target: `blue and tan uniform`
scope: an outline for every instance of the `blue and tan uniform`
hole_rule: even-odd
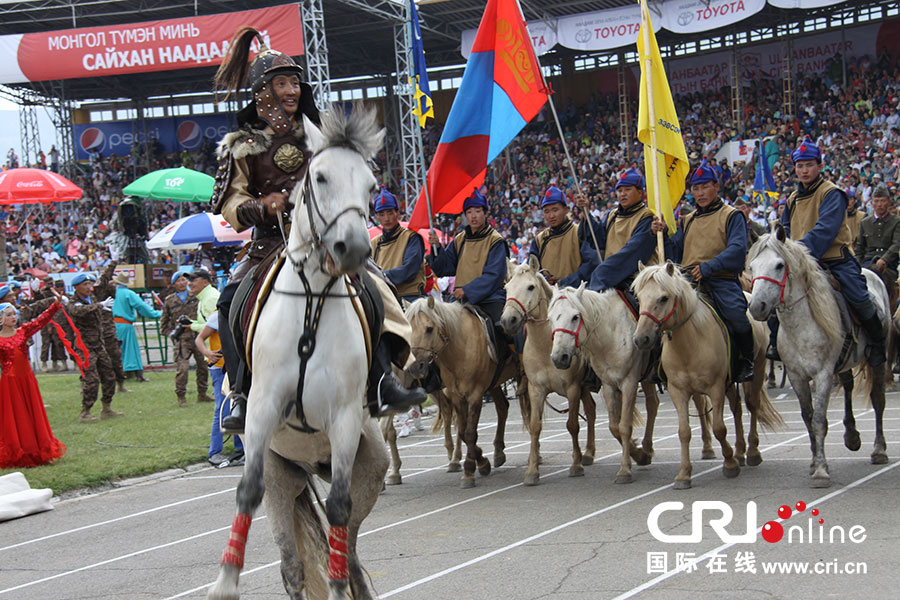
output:
[[[567,216],[564,222],[556,227],[549,227],[541,231],[532,242],[529,253],[537,258],[542,271],[554,277],[561,287],[569,286],[576,287],[582,282],[588,281],[599,260],[598,256],[588,240],[579,235],[578,229]],[[556,203],[566,206],[565,194],[558,188],[552,185],[546,192],[541,202],[541,209]]]
[[[392,230],[383,232],[371,240],[373,260],[383,271],[387,279],[393,284],[401,298],[411,302],[424,296],[426,279],[425,274],[425,250],[423,238],[417,233],[398,224]],[[375,214],[387,210],[399,210],[395,197],[383,188],[375,200]]]

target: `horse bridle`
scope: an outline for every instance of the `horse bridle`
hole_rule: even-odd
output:
[[[449,343],[449,337],[444,334],[444,333],[438,329],[438,334],[443,343],[436,351],[429,348],[419,347],[410,347],[410,351],[418,358],[420,350],[428,356],[427,360],[428,364],[433,363],[436,358],[446,347]]]
[[[568,334],[574,336],[575,346],[576,348],[580,348],[579,336],[584,322],[583,318],[579,312],[579,320],[578,325],[574,331],[563,328],[556,328],[552,330],[551,337],[551,344],[554,339],[557,332]],[[568,298],[565,296],[559,296],[556,300],[564,300]]]
[[[789,271],[789,266],[785,261],[785,270],[781,281],[765,276],[760,276],[754,277],[751,281],[751,294],[754,286],[757,280],[764,280],[773,283],[780,288],[779,305],[785,305],[784,294],[785,296],[786,282]]]
[[[677,317],[677,309],[678,303],[677,299],[674,301],[672,310],[664,317],[660,319],[648,311],[641,311],[638,315],[647,317],[651,320],[661,329],[666,322],[673,317]]]
[[[505,303],[514,302],[520,308],[523,313],[524,318],[526,323],[529,322],[545,322],[549,319],[536,319],[532,317],[521,301],[512,296],[508,296]]]

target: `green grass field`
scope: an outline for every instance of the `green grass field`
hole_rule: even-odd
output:
[[[67,453],[52,464],[26,469],[0,470],[1,475],[17,470],[23,472],[32,488],[51,488],[55,494],[77,489],[100,486],[118,480],[152,473],[206,461],[214,403],[197,403],[194,372],[190,372],[186,408],[178,408],[174,392],[174,371],[144,372],[150,382],[138,383],[130,379],[126,383],[131,393],[117,393],[112,404],[113,409],[126,413],[124,417],[104,420],[91,424],[78,423],[81,407],[80,381],[75,373],[37,375],[50,423],[56,437],[67,446]],[[102,406],[98,398],[91,413],[98,417]],[[226,452],[233,450],[230,438],[225,445]]]

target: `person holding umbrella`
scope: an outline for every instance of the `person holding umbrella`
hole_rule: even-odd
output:
[[[158,319],[161,315],[160,311],[151,308],[133,291],[128,288],[130,277],[124,272],[119,272],[112,280],[116,286],[115,300],[112,311],[116,327],[117,336],[122,348],[122,364],[124,373],[134,372],[135,381],[142,382],[148,381],[144,378],[141,356],[134,325],[138,313],[146,318]]]

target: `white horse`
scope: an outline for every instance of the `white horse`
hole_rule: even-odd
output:
[[[348,118],[337,106],[323,115],[321,128],[304,118],[307,146],[312,155],[305,178],[292,191],[293,222],[286,250],[287,260],[275,279],[272,294],[260,313],[252,346],[253,384],[250,391],[244,441],[247,461],[237,492],[237,512],[216,582],[209,593],[209,598],[239,598],[238,581],[243,562],[244,547],[252,516],[264,496],[263,463],[275,433],[285,433],[285,415],[294,410],[294,402],[301,402],[305,421],[330,447],[330,489],[325,511],[328,522],[328,595],[331,600],[347,598],[349,580],[355,598],[372,598],[355,553],[357,525],[374,504],[374,498],[362,498],[350,479],[364,430],[378,431],[364,404],[368,368],[365,338],[351,301],[346,276],[363,268],[370,250],[367,220],[369,201],[377,183],[368,164],[382,145],[385,131],[379,128],[374,112],[357,107]],[[315,332],[303,342],[312,345],[301,388],[299,350],[305,329]],[[320,314],[317,331],[305,326],[304,313],[308,303]],[[378,444],[381,457],[378,479],[382,480],[388,464],[383,444]]]
[[[609,414],[609,430],[622,446],[622,462],[616,477],[616,483],[630,483],[632,479],[631,458],[640,465],[650,464],[653,455],[652,434],[659,401],[654,385],[642,380],[648,369],[649,353],[638,349],[632,340],[637,320],[615,290],[599,293],[587,290],[583,284],[578,288],[554,289],[548,315],[552,330],[551,360],[558,369],[568,368],[578,353],[582,353],[602,382],[602,390]],[[635,402],[638,384],[642,385],[645,396],[648,416],[642,448],[632,438],[635,409]]]
[[[751,248],[748,260],[754,283],[748,310],[755,319],[764,320],[777,310],[780,323],[777,345],[790,380],[800,403],[801,413],[809,433],[813,458],[810,468],[811,487],[827,487],[831,483],[824,451],[824,444],[827,431],[827,410],[834,374],[839,373],[845,390],[844,442],[848,449],[855,451],[861,446],[852,411],[852,368],[865,362],[866,337],[863,331],[857,332],[857,345],[845,348],[840,310],[827,276],[803,245],[786,238],[784,229],[776,224],[775,233],[765,235]],[[871,461],[874,465],[887,463],[886,446],[882,426],[884,406],[884,368],[875,368],[866,374],[872,378],[871,401],[875,411],[876,433]],[[863,268],[869,293],[887,332],[889,325],[888,295],[883,283],[875,273]],[[810,387],[810,380],[815,383],[815,402]]]
[[[595,456],[595,429],[596,405],[590,391],[581,386],[588,370],[584,358],[576,357],[567,369],[557,369],[550,362],[551,329],[547,313],[553,289],[539,273],[540,267],[534,255],[528,261],[511,269],[513,275],[506,284],[507,298],[500,321],[507,334],[514,335],[525,326],[525,340],[522,361],[527,379],[529,402],[523,404],[523,408],[528,408],[528,413],[523,415],[523,420],[531,438],[531,448],[524,482],[526,486],[539,484],[540,440],[544,404],[549,393],[554,392],[568,398],[568,413],[567,428],[572,438],[573,450],[573,462],[569,469],[569,477],[584,476],[584,466],[592,464]],[[587,444],[583,454],[579,445],[579,402],[584,405],[587,424]]]

